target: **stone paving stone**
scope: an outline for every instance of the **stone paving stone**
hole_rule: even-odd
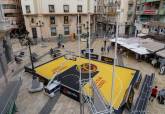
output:
[[[38,114],[47,102],[48,102],[49,98],[45,95],[44,96],[43,92],[32,94],[28,93],[28,88],[31,83],[31,75],[24,73],[23,80],[23,84],[18,95],[17,102],[16,102],[18,109],[19,112],[16,114]],[[159,89],[165,88],[165,83],[164,85],[165,79],[164,77],[159,75],[158,73],[158,69],[153,68],[151,65],[143,61],[142,62],[138,62],[134,57],[130,56],[127,57],[123,56],[122,58],[125,66],[140,70],[142,72],[143,78],[144,79],[145,74],[148,74],[155,73],[156,75],[154,83],[154,85],[158,85]],[[55,106],[53,108],[50,114],[79,114],[80,110],[79,106],[80,107],[79,103],[63,95],[61,95]],[[149,114],[164,114],[165,110],[165,109],[164,105],[159,105],[156,100],[152,103],[149,102],[149,103],[147,107],[147,111],[149,111]],[[46,52],[51,48],[56,46],[56,43],[50,42],[46,44],[49,46],[47,47],[42,48],[40,45],[34,46],[32,48],[33,52],[37,52],[37,54],[41,55]],[[65,50],[70,50],[78,54],[78,42],[76,41],[74,42],[69,42],[65,43]],[[103,41],[102,39],[98,39],[93,43],[92,48],[94,48],[94,53],[101,55],[100,49],[101,51],[101,46],[103,46]],[[48,55],[45,56],[45,57],[40,60],[41,61],[35,64],[38,64],[43,63],[51,59],[52,58]],[[111,53],[104,53],[103,55],[114,58],[114,51],[113,49],[109,52]],[[81,49],[83,49],[86,47],[86,43],[85,42],[81,42]],[[16,44],[15,43],[14,46],[16,50],[17,51],[22,48],[18,44],[18,48]],[[87,106],[85,104],[85,114],[89,114],[89,111]],[[135,101],[139,93],[140,88],[139,90],[136,90],[136,92],[134,100]],[[29,59],[26,60],[25,63],[29,61]],[[128,114],[126,111],[125,114]]]

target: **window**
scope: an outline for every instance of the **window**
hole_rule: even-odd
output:
[[[30,10],[30,6],[28,5],[26,5],[26,13],[30,13],[31,11]]]
[[[82,32],[82,27],[80,26],[78,27],[77,25],[77,34],[81,34]]]
[[[51,27],[51,36],[56,36],[57,35],[56,28],[57,27]]]
[[[69,26],[65,26],[64,29],[64,35],[69,35]]]
[[[31,18],[31,23],[34,23],[34,18]]]
[[[79,16],[79,23],[81,23],[81,16]],[[78,15],[77,17],[77,24],[78,22]]]
[[[50,24],[55,24],[55,16],[51,16],[50,19]]]
[[[94,10],[95,14],[97,11],[97,7],[95,5]]]
[[[140,11],[140,6],[137,6],[136,9],[138,11]]]
[[[54,5],[49,5],[49,12],[55,12],[55,10]]]
[[[82,5],[78,5],[77,8],[77,12],[82,12]]]
[[[165,8],[165,1],[163,1],[162,9],[163,8]]]
[[[69,17],[68,16],[64,16],[64,24],[69,24]]]
[[[63,8],[64,8],[64,12],[69,12],[69,5],[64,5]]]

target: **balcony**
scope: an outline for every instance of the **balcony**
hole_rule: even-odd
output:
[[[142,1],[141,0],[137,0],[137,5],[140,5]]]
[[[136,15],[141,15],[142,13],[142,11],[138,11],[140,10],[136,11]]]
[[[158,14],[158,10],[154,9],[146,9],[148,10],[143,10],[143,14],[146,15],[157,15]]]
[[[165,15],[165,8],[163,8],[159,10],[159,15]]]
[[[128,16],[130,16],[134,14],[134,11],[132,10],[128,10]]]
[[[17,9],[4,9],[4,11],[3,9],[4,13],[17,13],[21,12]]]
[[[141,3],[145,3],[154,2],[161,1],[159,0],[141,0]]]
[[[129,4],[134,4],[134,0],[129,0],[128,3]]]
[[[9,21],[0,21],[0,31],[7,31],[11,29],[11,26]]]

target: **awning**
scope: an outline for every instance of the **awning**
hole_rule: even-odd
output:
[[[136,36],[140,37],[147,36],[147,34],[141,33],[140,33]]]
[[[164,58],[165,58],[165,50],[163,50],[156,53],[156,54],[161,57]]]
[[[133,40],[137,40],[137,38],[130,38],[126,39],[122,38],[118,38],[117,43],[121,45],[123,47],[133,52],[141,55],[145,55],[151,53],[144,47],[140,46],[140,44],[136,41],[135,43]],[[110,39],[111,42],[115,42],[115,39]],[[132,43],[130,43],[130,42],[132,39]]]

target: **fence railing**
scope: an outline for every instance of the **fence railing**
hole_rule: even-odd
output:
[[[95,83],[96,82],[92,82],[92,91],[91,89],[92,93],[92,96],[88,96],[87,93],[84,93],[85,96],[84,97],[86,102],[87,102],[91,112],[93,113],[91,114],[109,114],[109,110],[110,112],[109,107],[108,109],[106,102],[105,104],[105,99],[101,94]],[[85,92],[84,90],[83,92]]]
[[[4,92],[0,98],[1,98],[0,107],[0,114],[7,114],[11,112],[12,112],[12,110],[15,104],[15,101],[17,97],[19,89],[22,83],[21,77],[19,80],[14,81],[10,82],[10,83],[7,88],[6,88]]]
[[[10,29],[11,27],[10,22],[8,21],[0,21],[0,31],[5,31]]]

